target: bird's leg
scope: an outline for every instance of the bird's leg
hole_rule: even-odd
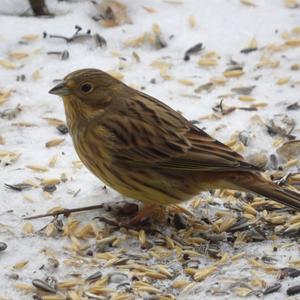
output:
[[[154,210],[156,210],[158,205],[152,204],[154,205],[148,205],[143,207],[142,210],[140,210],[136,216],[127,223],[126,222],[126,226],[133,227],[138,225],[143,221],[149,217],[150,217]]]
[[[151,216],[152,216],[160,220],[161,220],[162,215],[165,211],[162,206],[155,204],[151,204],[153,205],[144,205],[142,209],[129,221],[125,222],[114,220],[108,219],[104,217],[97,217],[99,220],[109,225],[117,227],[134,228],[136,228],[143,224],[141,223],[144,221]],[[126,213],[127,217],[129,216]]]

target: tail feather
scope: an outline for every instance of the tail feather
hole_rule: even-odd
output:
[[[243,176],[243,178],[237,176],[233,176],[233,178],[229,181],[237,188],[253,192],[271,199],[290,207],[296,210],[300,211],[300,193],[291,190],[277,185],[272,182],[268,181],[259,175],[249,173]]]

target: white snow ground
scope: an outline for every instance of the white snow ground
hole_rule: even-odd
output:
[[[42,227],[48,224],[49,218],[30,221],[34,228],[32,234],[25,234],[23,217],[47,212],[51,208],[58,206],[70,208],[97,204],[122,198],[111,189],[103,190],[103,184],[83,167],[76,168],[73,162],[78,159],[68,135],[62,135],[43,118],[48,117],[64,120],[63,106],[58,97],[48,94],[48,90],[54,85],[53,80],[60,79],[73,70],[89,67],[121,73],[125,82],[154,96],[183,113],[190,120],[200,120],[199,126],[225,143],[235,131],[247,130],[253,138],[243,155],[259,152],[269,154],[274,153],[273,138],[268,135],[265,128],[251,123],[252,116],[258,115],[267,120],[278,114],[286,113],[297,122],[293,134],[300,138],[299,111],[286,111],[284,107],[299,100],[300,71],[291,71],[291,65],[299,63],[300,56],[299,47],[292,47],[266,55],[273,61],[280,61],[280,66],[256,68],[262,55],[261,48],[271,44],[284,44],[286,39],[299,39],[300,13],[299,8],[288,8],[283,0],[253,0],[254,6],[248,6],[237,0],[221,0],[201,1],[193,0],[173,1],[125,0],[132,23],[106,29],[90,18],[100,14],[89,1],[47,1],[49,10],[55,14],[54,18],[17,17],[29,6],[23,1],[0,0],[0,61],[11,62],[11,68],[0,63],[0,91],[10,90],[11,94],[6,102],[0,102],[0,112],[21,105],[22,111],[13,119],[0,118],[0,135],[6,140],[0,147],[0,151],[13,151],[21,156],[6,167],[2,156],[0,196],[0,240],[8,245],[7,249],[0,253],[0,299],[32,299],[33,292],[24,290],[20,284],[31,285],[32,279],[52,275],[63,281],[67,275],[76,271],[61,262],[70,256],[65,247],[69,244],[66,238],[46,236],[38,232]],[[269,286],[276,281],[276,275],[252,269],[244,259],[236,263],[225,265],[220,272],[205,279],[191,294],[178,296],[178,299],[239,299],[236,294],[213,296],[206,292],[207,287],[229,278],[243,278],[246,282],[250,275],[263,278]],[[253,112],[238,110],[219,119],[201,120],[202,117],[212,113],[212,108],[220,102],[220,96],[230,94],[233,87],[256,85],[251,96],[268,105]],[[287,238],[278,241],[244,244],[238,252],[246,251],[248,258],[266,254],[276,257],[278,266],[285,267],[290,260],[299,259],[299,244]],[[64,172],[69,180],[58,185],[51,197],[46,197],[41,188],[20,192],[12,191],[4,187],[4,183],[14,184],[29,180],[38,184],[40,179],[59,178]],[[221,76],[231,59],[243,65],[245,74],[237,78],[231,78],[223,85],[217,85],[211,92],[194,93],[197,87],[210,81],[212,77]],[[64,40],[49,38],[49,34],[72,36],[75,24],[81,26],[83,32],[90,28],[92,34],[98,33],[107,40],[107,48],[96,47],[92,41],[67,44]],[[154,23],[160,26],[161,34],[169,46],[159,50],[147,43],[137,48],[123,46],[125,42],[151,30]],[[299,279],[287,278],[282,281],[281,291],[264,297],[268,299],[285,299],[287,287],[299,284]],[[202,67],[196,63],[208,51],[215,51],[218,56],[218,65],[210,68]],[[172,64],[166,72],[172,77],[169,81],[161,77],[159,70],[150,66],[157,59]],[[53,250],[61,263],[58,270],[51,269],[47,264],[44,248]],[[188,62],[183,60],[184,51],[199,42],[203,43],[205,50],[192,56]],[[241,102],[236,95],[223,99],[226,106],[249,106],[252,102]],[[246,55],[239,52],[255,37],[259,50]],[[56,55],[47,55],[48,51],[69,50],[70,59],[61,60]],[[64,142],[56,147],[46,148],[44,143],[56,138],[65,138]],[[98,214],[91,212],[79,214],[76,218],[88,221]],[[28,168],[28,164],[47,167],[47,172],[36,172]],[[20,43],[23,35],[40,35],[36,40]],[[54,155],[58,156],[56,166],[49,169],[48,164]],[[27,57],[18,60],[11,52],[27,53]],[[195,18],[195,28],[190,27],[188,20],[191,15]],[[286,77],[290,80],[283,85],[275,84],[278,80]],[[279,248],[278,252],[272,253],[274,244],[289,246]],[[23,268],[14,267],[18,262],[29,261]],[[130,251],[141,252],[138,245],[132,245]],[[194,85],[181,84],[178,80],[190,80]],[[133,50],[140,56],[140,63],[133,58]],[[90,274],[91,270],[86,265],[81,273]],[[15,79],[23,74],[27,77],[23,82]],[[29,123],[33,126],[16,126],[21,122]],[[154,8],[155,12],[149,13],[144,7]],[[298,25],[298,34],[290,32]],[[19,279],[12,279],[12,274],[18,274]],[[149,83],[152,78],[156,78],[156,84]],[[42,32],[47,32],[47,38],[42,38]],[[214,130],[221,125],[226,125],[219,130]],[[300,299],[299,295],[288,299]],[[227,246],[223,250],[230,251]],[[78,196],[73,196],[79,190]]]

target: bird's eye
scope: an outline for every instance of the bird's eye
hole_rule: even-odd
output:
[[[81,91],[85,93],[87,93],[91,91],[92,89],[92,85],[88,83],[86,83],[81,86]]]

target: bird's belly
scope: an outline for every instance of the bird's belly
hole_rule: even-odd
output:
[[[182,202],[190,199],[201,191],[206,189],[202,182],[201,184],[202,179],[192,174],[170,170],[147,168],[132,168],[123,166],[115,163],[98,148],[93,145],[85,143],[80,143],[80,140],[73,137],[73,140],[76,151],[80,159],[89,170],[104,183],[125,196],[131,198],[150,204],[168,205]]]
[[[168,205],[182,202],[190,199],[199,192],[199,189],[194,187],[191,189],[189,181],[181,176],[176,178],[167,176],[166,175],[155,170],[135,169],[124,168],[113,164],[105,163],[91,163],[90,161],[85,163],[89,169],[102,181],[109,186],[117,191],[124,196],[138,200],[148,204],[153,204]]]

